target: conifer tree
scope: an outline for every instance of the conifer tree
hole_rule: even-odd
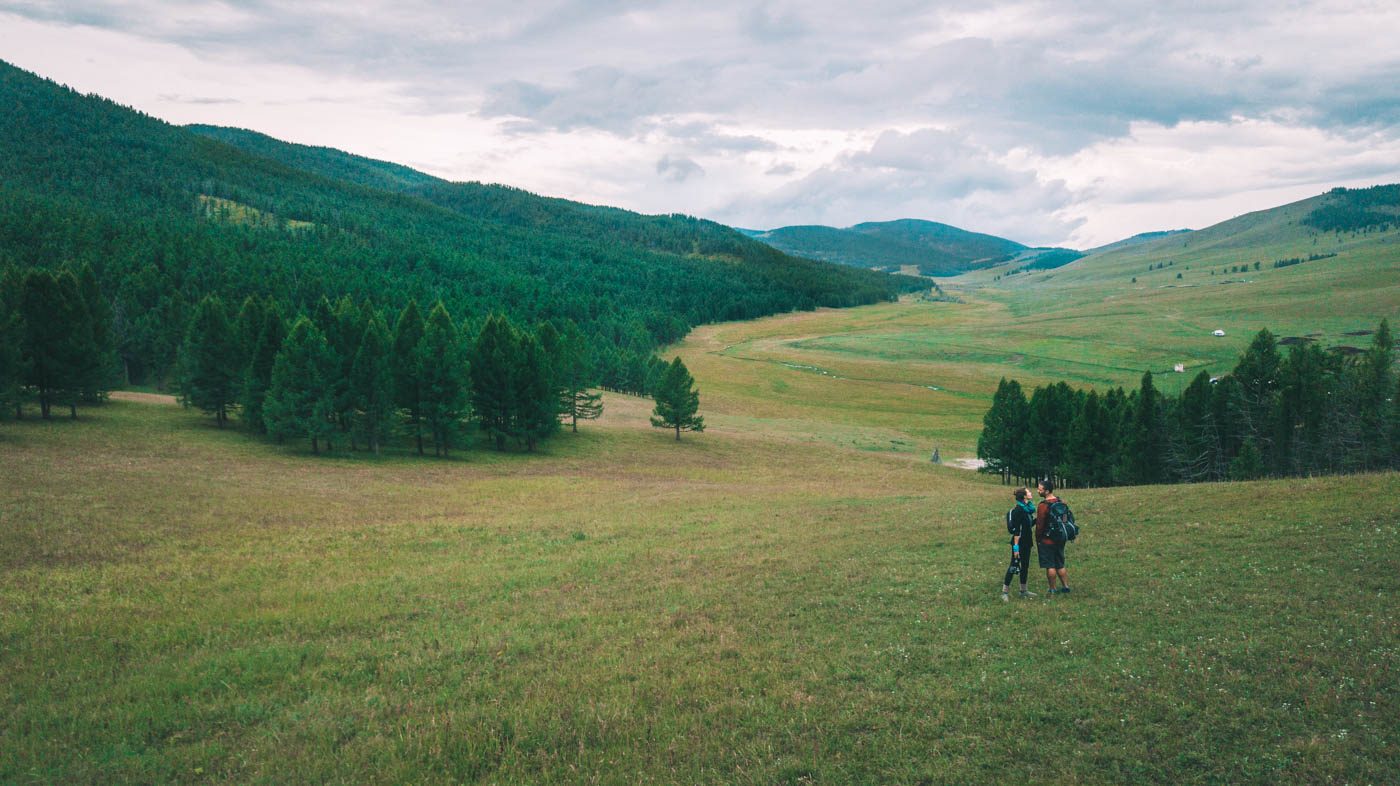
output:
[[[999,383],[990,408],[983,418],[983,429],[978,439],[977,457],[985,462],[986,471],[1001,473],[1004,480],[1009,480],[1012,476],[1025,477],[1021,452],[1025,435],[1028,412],[1028,404],[1020,384],[1015,380],[1008,380],[1003,377]]]
[[[1394,389],[1396,382],[1394,371],[1394,341],[1387,318],[1382,320],[1373,336],[1372,345],[1360,361],[1357,400],[1358,435],[1360,440],[1360,464],[1363,468],[1376,469],[1388,466],[1391,458],[1391,435],[1388,421],[1391,415],[1387,400]]]
[[[1242,445],[1238,454],[1231,462],[1229,468],[1229,476],[1231,480],[1240,481],[1255,480],[1263,475],[1263,458],[1252,440],[1248,440]]]
[[[76,418],[76,402],[81,394],[84,359],[92,346],[90,325],[86,308],[81,299],[78,284],[70,272],[56,275],[44,270],[32,270],[25,276],[21,298],[20,311],[25,330],[21,346],[27,385],[35,390],[40,404],[41,417],[49,419],[54,403],[69,402],[72,417]]]
[[[1326,413],[1327,397],[1325,370],[1326,360],[1321,349],[1314,344],[1305,343],[1291,347],[1287,359],[1280,365],[1278,391],[1274,410],[1275,428],[1272,444],[1272,461],[1275,472],[1281,475],[1301,474],[1315,470],[1316,452],[1321,439],[1321,427]]]
[[[1053,385],[1035,388],[1030,398],[1025,431],[1021,436],[1022,445],[1021,450],[1028,470],[1036,478],[1050,477],[1058,474],[1064,461],[1065,433],[1076,414],[1074,394],[1066,383],[1061,382]]]
[[[186,406],[194,406],[208,414],[215,415],[219,429],[225,426],[230,408],[236,404],[241,378],[237,338],[234,333],[222,300],[215,296],[208,296],[201,301],[192,317],[181,353],[181,396]]]
[[[520,345],[518,333],[504,316],[490,315],[478,336],[471,363],[471,388],[477,420],[497,450],[504,450],[507,439],[519,437],[519,414],[516,404],[516,394],[519,384],[516,379]]]
[[[1182,480],[1193,482],[1210,478],[1219,461],[1219,442],[1214,420],[1213,402],[1214,393],[1208,372],[1201,371],[1183,392],[1174,410],[1174,428],[1169,430],[1170,456],[1174,475]]]
[[[233,322],[233,326],[240,366],[240,376],[245,373],[253,358],[257,348],[258,340],[264,326],[266,305],[260,298],[250,295],[244,299]]]
[[[1215,427],[1218,444],[1215,464],[1212,469],[1212,480],[1228,480],[1230,463],[1239,453],[1244,438],[1243,429],[1238,419],[1238,414],[1242,408],[1240,391],[1238,383],[1233,376],[1225,376],[1214,382],[1211,405],[1212,413],[1211,419]]]
[[[1110,441],[1114,433],[1108,422],[1108,413],[1096,391],[1089,391],[1079,413],[1071,423],[1067,431],[1066,458],[1067,474],[1077,485],[1091,487],[1105,485],[1111,482],[1114,451]]]
[[[458,331],[443,303],[439,301],[431,311],[425,325],[423,336],[416,350],[420,391],[420,409],[423,422],[428,429],[433,442],[435,455],[448,456],[453,439],[469,411],[468,363],[458,342]]]
[[[1163,461],[1164,446],[1160,397],[1155,388],[1151,371],[1143,374],[1140,388],[1130,410],[1124,444],[1124,480],[1131,485],[1159,483],[1164,482]]]
[[[90,264],[84,264],[78,276],[79,288],[88,316],[91,339],[90,351],[85,354],[79,374],[81,378],[81,394],[84,402],[103,402],[118,380],[118,361],[116,351],[113,310],[111,304],[101,292],[96,276]]]
[[[276,438],[310,438],[314,453],[319,453],[320,441],[326,441],[328,450],[334,427],[331,418],[333,404],[327,377],[338,369],[322,331],[308,318],[302,315],[295,322],[276,357],[272,371],[270,388],[265,402],[264,417],[269,433]]]
[[[673,428],[678,442],[682,431],[700,432],[704,430],[703,417],[698,415],[699,397],[693,378],[678,355],[667,368],[654,393],[655,405],[651,422],[655,428]]]
[[[276,358],[286,336],[286,327],[276,302],[270,300],[261,310],[262,323],[257,332],[240,386],[241,418],[248,427],[258,433],[268,433],[264,415],[264,405],[271,383],[272,373]]]
[[[396,406],[405,413],[407,425],[415,440],[418,455],[423,455],[423,447],[421,413],[421,397],[417,348],[424,334],[424,323],[416,300],[410,300],[400,313],[396,323],[391,360]]]
[[[1400,468],[1400,380],[1397,380],[1396,386],[1393,391],[1391,398],[1390,426],[1389,430],[1390,436],[1389,454],[1391,466],[1395,468]]]
[[[0,270],[0,420],[7,419],[12,412],[16,418],[22,417],[21,395],[24,372],[22,349],[24,329],[20,311],[21,280],[13,269]]]
[[[546,321],[539,324],[535,330],[534,337],[543,353],[543,363],[548,379],[548,384],[552,392],[554,415],[557,420],[567,412],[564,396],[564,383],[566,367],[564,340],[563,335],[552,322]]]
[[[370,450],[378,455],[391,426],[395,410],[390,338],[387,325],[379,314],[374,314],[370,319],[357,351],[352,371],[351,385],[356,403],[356,431],[365,439]]]
[[[514,396],[519,417],[518,431],[528,450],[533,452],[538,442],[559,430],[559,396],[547,355],[538,339],[532,335],[525,334],[520,337],[519,365],[514,376],[516,392]]]
[[[1267,453],[1271,434],[1271,422],[1277,394],[1279,370],[1282,362],[1274,335],[1268,329],[1262,329],[1254,337],[1232,373],[1238,386],[1238,406],[1235,414],[1241,433],[1241,441],[1252,440],[1262,456]]]
[[[363,311],[355,305],[351,299],[343,296],[335,303],[329,327],[325,328],[328,343],[337,362],[335,381],[332,385],[333,417],[340,431],[349,435],[351,450],[357,449],[353,430],[356,399],[351,387],[351,378],[355,356],[367,325],[362,319]]]
[[[82,294],[81,286],[76,276],[67,270],[55,276],[64,303],[68,305],[66,340],[64,344],[66,377],[62,390],[62,400],[68,404],[71,418],[77,419],[77,403],[84,398],[86,392],[97,387],[98,365],[95,359],[97,351],[93,336],[92,318]]]
[[[574,432],[578,431],[578,420],[598,419],[602,413],[601,394],[590,392],[590,388],[595,384],[587,339],[574,323],[568,321],[559,336],[559,349],[556,361],[560,382],[561,409],[565,418],[569,421]]]

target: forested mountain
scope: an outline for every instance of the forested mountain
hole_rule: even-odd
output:
[[[865,268],[896,268],[912,265],[925,275],[951,275],[1007,261],[1033,249],[1019,243],[995,236],[971,232],[941,223],[912,219],[902,219],[888,222],[867,222],[843,229],[821,226],[793,226],[765,231],[745,231],[751,236],[790,254]]]
[[[879,301],[922,286],[919,281],[796,259],[711,222],[680,216],[647,216],[540,197],[501,186],[448,183],[404,167],[324,149],[290,145],[254,133],[226,129],[177,127],[95,96],[86,96],[0,62],[0,103],[7,111],[0,129],[0,266],[79,269],[90,264],[111,306],[118,350],[132,382],[159,383],[169,375],[195,305],[212,293],[233,304],[251,295],[276,302],[289,319],[323,299],[348,298],[394,314],[412,299],[427,305],[441,299],[468,329],[477,330],[490,312],[505,312],[521,325],[551,319],[576,323],[599,349],[601,383],[637,390],[656,346],[676,340],[695,324],[821,306],[845,306]]]

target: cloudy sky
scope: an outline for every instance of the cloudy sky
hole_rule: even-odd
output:
[[[172,122],[232,125],[402,163],[450,179],[508,183],[545,194],[651,212],[685,212],[752,229],[815,223],[839,226],[905,217],[931,219],[1032,244],[1090,247],[1144,231],[1201,226],[1327,190],[1400,180],[1400,4],[1392,0],[1293,2],[1286,0],[1118,0],[1114,2],[786,2],[566,0],[355,0],[195,2],[140,0],[0,0],[0,58],[86,92],[96,92]]]

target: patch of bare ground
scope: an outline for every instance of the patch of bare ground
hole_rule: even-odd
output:
[[[130,391],[115,391],[110,394],[110,399],[118,401],[127,401],[141,403],[171,405],[179,404],[175,395]]]

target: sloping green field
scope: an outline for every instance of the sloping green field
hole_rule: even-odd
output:
[[[1270,246],[1252,241],[1244,251],[1235,235],[1209,229],[1084,259],[1063,268],[997,278],[997,270],[982,271],[939,282],[963,303],[906,299],[898,304],[700,327],[678,348],[716,406],[759,419],[762,426],[843,444],[924,454],[939,446],[944,457],[972,457],[981,421],[1000,377],[1015,378],[1028,387],[1064,380],[1080,388],[1136,387],[1144,371],[1153,371],[1158,389],[1175,395],[1201,371],[1228,374],[1255,333],[1266,327],[1280,337],[1312,338],[1323,346],[1369,347],[1369,334],[1383,318],[1400,320],[1400,232],[1321,236],[1320,244],[1336,248],[1334,256],[1275,269],[1271,260],[1308,256],[1313,238],[1303,230],[1288,231],[1292,206],[1275,211],[1268,226],[1280,233]],[[1243,216],[1246,235],[1261,231]],[[1221,273],[1249,263],[1248,273]]]
[[[0,782],[916,783],[1038,781],[1051,771],[1059,782],[1389,782],[1400,756],[1394,671],[1400,667],[1393,585],[1397,520],[1383,500],[1394,474],[1304,481],[1072,493],[1085,533],[1069,552],[1073,596],[1001,603],[997,591],[1005,556],[998,529],[1008,490],[971,473],[782,432],[765,419],[711,410],[709,430],[679,442],[645,425],[648,401],[609,395],[606,420],[533,456],[471,452],[461,461],[321,459],[247,440],[169,404],[117,400],[74,423],[26,421],[0,430],[0,703]]]

